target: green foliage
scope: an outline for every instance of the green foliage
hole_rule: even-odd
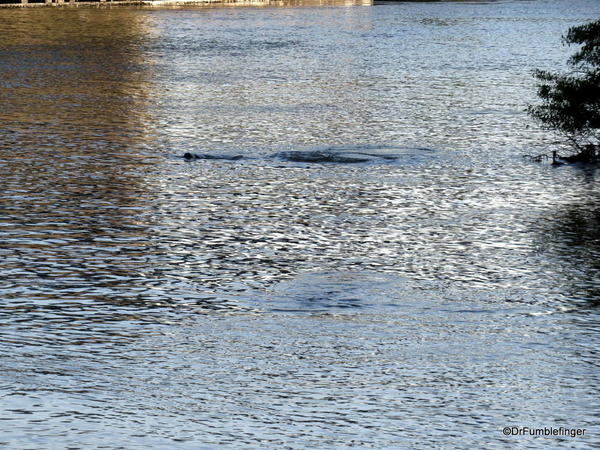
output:
[[[596,160],[600,142],[600,20],[570,28],[563,38],[563,42],[569,45],[576,44],[582,47],[568,61],[571,71],[564,74],[537,70],[534,75],[538,80],[538,95],[543,102],[538,105],[530,105],[527,112],[542,124],[545,128],[554,130],[565,136],[574,147],[589,160]]]

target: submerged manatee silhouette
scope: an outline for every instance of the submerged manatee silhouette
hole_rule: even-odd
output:
[[[272,157],[294,162],[317,162],[352,163],[359,163],[371,161],[374,159],[371,155],[355,152],[350,152],[312,151],[287,151],[275,153]]]
[[[289,162],[312,163],[337,163],[344,164],[382,162],[387,162],[399,160],[409,162],[421,159],[428,153],[430,154],[435,151],[427,148],[393,147],[384,147],[362,148],[331,148],[314,150],[294,151],[283,151],[272,154],[266,158],[283,160]],[[239,160],[256,159],[256,157],[250,156],[197,153],[187,152],[183,154],[183,159],[187,161],[202,160]]]
[[[185,160],[189,161],[202,159],[203,160],[237,160],[245,158],[241,155],[222,155],[200,154],[187,152],[182,156]]]

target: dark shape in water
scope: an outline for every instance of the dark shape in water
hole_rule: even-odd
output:
[[[360,163],[390,161],[398,160],[401,155],[387,153],[387,149],[371,149],[368,152],[349,148],[339,149],[329,149],[294,151],[288,151],[278,152],[269,156],[269,158],[285,160],[291,162],[316,163]],[[241,155],[227,155],[201,154],[186,152],[182,157],[187,161],[191,161],[200,159],[209,160],[234,160],[247,159],[249,158]],[[410,157],[414,157],[425,151],[431,151],[433,150],[422,148],[414,148],[412,149],[398,149],[403,156]],[[380,152],[377,150],[385,150]]]
[[[366,155],[362,156],[361,154],[347,154],[333,153],[321,151],[287,151],[285,152],[280,152],[273,155],[274,158],[279,158],[295,162],[327,162],[350,163],[359,163],[369,161],[373,159]]]
[[[243,155],[222,155],[200,154],[186,152],[183,156],[184,160],[191,161],[200,159],[205,160],[238,160],[243,159]]]
[[[553,151],[552,154],[552,166],[560,166],[565,164],[564,162],[560,161],[560,156],[558,156],[557,151]]]
[[[598,146],[593,144],[589,144],[584,146],[582,150],[578,153],[573,155],[561,158],[570,163],[598,163],[599,156],[598,153]]]
[[[293,162],[315,162],[320,163],[324,162],[343,163],[361,163],[380,160],[382,159],[391,160],[397,159],[397,156],[387,155],[379,155],[367,153],[350,151],[346,152],[340,152],[315,150],[313,151],[291,151],[279,152],[271,156]]]
[[[581,152],[570,156],[560,156],[557,151],[552,151],[552,166],[561,166],[567,164],[567,163],[574,164],[578,163],[583,164],[597,164],[598,162],[596,146],[589,143]]]

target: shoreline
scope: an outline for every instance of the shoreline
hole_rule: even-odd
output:
[[[209,6],[216,5],[265,6],[282,3],[280,0],[179,0],[88,0],[81,1],[73,0],[45,0],[32,2],[26,0],[26,2],[0,3],[0,9],[27,8],[46,8],[50,7],[63,8],[106,8],[126,6],[157,8],[162,7],[201,6]]]
[[[0,9],[52,7],[61,8],[105,8],[127,6],[146,8],[160,8],[194,6],[258,6],[315,4],[325,6],[336,4],[344,4],[365,5],[384,4],[404,2],[428,3],[447,2],[466,3],[478,0],[16,0],[10,3],[1,3],[7,0],[0,0],[0,5]]]

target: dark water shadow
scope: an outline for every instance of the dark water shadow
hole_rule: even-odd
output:
[[[289,280],[277,283],[270,288],[267,295],[261,296],[259,305],[265,310],[272,312],[297,314],[316,313],[337,313],[352,314],[367,310],[381,312],[390,307],[397,308],[391,296],[397,291],[398,286],[402,286],[406,291],[406,304],[420,300],[420,296],[409,281],[395,275],[371,272],[330,271],[332,272],[316,272],[300,274]]]
[[[539,231],[537,237],[539,251],[549,258],[550,263],[553,267],[552,278],[548,280],[549,284],[558,284],[566,291],[566,295],[577,301],[584,301],[583,305],[595,308],[600,307],[600,199],[593,191],[590,198],[562,207],[550,214]]]

